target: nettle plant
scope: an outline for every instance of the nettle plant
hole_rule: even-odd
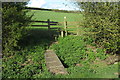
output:
[[[78,63],[80,63],[80,60],[84,58],[85,58],[85,53],[86,55],[85,48],[85,43],[82,39],[81,37],[75,36],[68,36],[64,38],[60,38],[58,39],[59,43],[52,46],[53,48],[54,50],[55,48],[56,53],[59,57],[61,60],[61,61],[65,61],[63,63],[68,66],[73,66]]]

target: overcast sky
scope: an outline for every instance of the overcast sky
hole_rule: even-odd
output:
[[[54,9],[67,10],[80,10],[76,7],[75,6],[72,2],[73,1],[67,0],[30,0],[28,5],[26,6],[31,7],[36,7],[41,8]]]

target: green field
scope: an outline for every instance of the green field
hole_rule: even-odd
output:
[[[45,21],[47,21],[49,18],[51,22],[52,21],[59,22],[61,24],[58,26],[59,25],[53,26],[50,27],[64,27],[64,17],[66,17],[67,24],[68,26],[66,27],[75,27],[80,24],[81,21],[82,23],[83,18],[82,14],[78,13],[72,13],[58,12],[50,11],[36,10],[30,10],[29,14],[28,12],[29,15],[34,14],[34,17],[33,15],[32,20]],[[47,23],[32,23],[32,25],[47,25]],[[34,28],[41,28],[48,29],[46,27],[31,27]]]
[[[68,13],[58,12],[50,11],[36,10],[31,10],[29,14],[34,14],[33,18],[31,19],[36,20],[41,20],[46,21],[48,19],[53,20],[51,21],[62,22],[64,21],[64,18],[66,15],[67,21],[81,21],[83,16],[81,14],[77,13]]]

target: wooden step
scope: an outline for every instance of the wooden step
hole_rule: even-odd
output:
[[[51,73],[58,74],[68,74],[63,65],[53,50],[46,50],[45,55],[45,57],[46,65],[48,69]]]

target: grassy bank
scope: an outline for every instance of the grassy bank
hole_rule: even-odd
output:
[[[118,64],[119,63],[115,64],[108,65],[108,62],[104,61],[108,58],[109,55],[105,53],[105,49],[97,47],[93,42],[94,42],[94,40],[88,37],[82,36],[66,36],[68,37],[60,38],[58,40],[58,44],[54,44],[51,48],[55,50],[56,52],[56,53],[60,59],[67,70],[69,74],[70,75],[68,75],[64,77],[75,78],[118,78]],[[89,44],[89,48],[88,46]]]

